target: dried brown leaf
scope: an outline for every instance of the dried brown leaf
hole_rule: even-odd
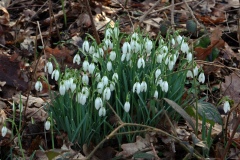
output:
[[[135,153],[139,151],[141,151],[147,149],[151,149],[151,146],[150,137],[147,133],[145,138],[140,137],[142,136],[137,136],[136,138],[136,142],[132,143],[123,144],[122,143],[121,148],[124,150],[120,152],[116,155],[119,156],[123,156],[125,158],[131,156]]]
[[[214,47],[219,49],[219,48],[223,47],[225,42],[223,41],[221,37],[222,33],[222,32],[218,26],[212,33],[210,37],[211,43],[207,48],[197,47],[195,48],[196,56],[198,60],[206,60],[207,56],[211,54]]]
[[[7,25],[5,26],[9,25],[10,19],[10,17],[8,11],[7,12],[6,8],[0,6],[0,9],[2,13],[1,12],[0,21],[1,26],[2,25]]]
[[[237,106],[239,104],[240,100],[239,96],[240,90],[240,74],[239,72],[235,72],[231,74],[230,75],[225,77],[225,83],[222,83],[221,86],[221,90],[223,94],[224,92],[224,96],[229,96],[234,102],[234,106]]]
[[[43,104],[44,103],[43,99],[36,97],[34,97],[30,95],[28,99],[28,107],[33,107],[33,106],[37,107],[41,107]],[[20,101],[20,94],[17,94],[12,97],[13,101],[19,103]],[[23,104],[25,104],[27,99],[28,98],[22,95],[21,96],[21,100]]]

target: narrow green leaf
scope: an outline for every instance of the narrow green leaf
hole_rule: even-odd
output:
[[[176,111],[189,123],[191,127],[195,130],[195,126],[191,118],[183,108],[182,110],[182,107],[178,105],[178,104],[173,101],[166,98],[163,99]]]

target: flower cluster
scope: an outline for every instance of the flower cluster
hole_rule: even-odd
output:
[[[177,88],[178,76],[186,76],[180,79],[182,85],[184,85],[184,80],[188,77],[192,78],[198,75],[199,68],[196,66],[193,70],[189,70],[185,74],[186,68],[192,64],[193,56],[185,39],[177,33],[170,35],[166,39],[162,38],[153,42],[149,37],[145,37],[138,32],[135,32],[124,39],[125,40],[121,46],[122,36],[117,26],[113,28],[107,28],[105,32],[105,36],[101,44],[99,45],[95,42],[90,42],[86,39],[79,51],[73,58],[73,64],[82,65],[81,70],[66,68],[64,73],[60,74],[59,69],[53,70],[53,66],[50,59],[46,64],[44,71],[51,75],[51,78],[59,82],[59,93],[63,96],[67,93],[74,95],[76,102],[83,106],[89,107],[93,107],[97,110],[99,117],[107,115],[106,104],[107,102],[116,106],[121,106],[125,113],[129,112],[133,103],[139,99],[144,102],[149,98],[153,97],[157,99],[169,96],[175,98],[171,93],[173,88]],[[38,80],[35,85],[35,89],[38,91],[42,91],[42,83]],[[203,73],[200,73],[198,77],[199,82],[204,83],[205,81],[205,77]],[[175,71],[181,71],[185,73],[179,74],[175,73]],[[178,67],[176,67],[176,62],[179,61]],[[128,95],[127,98],[122,95]],[[175,77],[175,81],[171,78]],[[179,95],[175,95],[175,97],[179,97]]]

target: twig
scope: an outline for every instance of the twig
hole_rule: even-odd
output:
[[[159,0],[156,2],[155,3],[144,15],[139,18],[139,24],[141,24],[148,14],[162,1],[160,0]]]
[[[224,160],[229,149],[231,144],[232,144],[233,139],[239,125],[240,121],[240,115],[238,115],[238,119],[237,122],[234,127],[232,132],[231,136],[227,142],[227,144],[224,150],[223,154],[221,158],[221,160]]]
[[[194,19],[198,26],[201,26],[203,28],[205,27],[199,23],[194,14],[192,10],[189,6],[187,2],[185,1],[187,0],[183,0],[191,15],[193,19]]]
[[[174,9],[175,5],[174,4],[174,0],[171,0],[171,25],[173,29],[174,23],[175,25],[174,18]]]
[[[158,0],[146,13],[139,18],[139,23],[142,23],[146,17],[147,15],[162,11],[168,9],[172,7],[172,5],[170,5],[166,7],[164,7],[153,12],[151,12],[160,2],[162,0]],[[185,2],[180,2],[173,5],[175,5],[175,6],[183,4]],[[187,1],[186,2],[186,3],[191,2],[196,0],[189,0]]]
[[[101,42],[97,31],[96,28],[93,18],[93,17],[90,6],[89,1],[90,0],[85,0],[87,8],[88,13],[90,17],[91,22],[93,31],[94,33],[97,44],[100,44]],[[81,4],[80,0],[79,0],[80,4]]]

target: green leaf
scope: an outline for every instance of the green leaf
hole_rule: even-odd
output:
[[[194,47],[198,47],[207,48],[210,44],[211,42],[209,36],[205,36],[203,37],[202,37],[197,45],[197,46]]]
[[[139,158],[150,159],[154,158],[154,155],[147,153],[138,152],[134,154],[133,157],[135,158]]]
[[[202,117],[205,112],[205,116],[207,120],[210,120],[216,122],[214,123],[218,123],[222,125],[223,124],[221,116],[216,107],[210,103],[202,101],[198,101],[197,105],[198,109],[198,115],[199,113]]]
[[[182,107],[178,105],[178,104],[173,101],[166,98],[163,99],[176,111],[189,123],[191,127],[195,130],[195,126],[191,118],[183,108],[182,110]]]

